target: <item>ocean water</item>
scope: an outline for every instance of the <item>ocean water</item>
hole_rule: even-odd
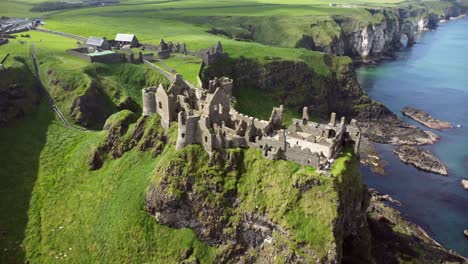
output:
[[[463,127],[442,131],[431,130],[442,137],[439,142],[430,146],[425,146],[443,161],[449,167],[449,176],[447,177],[420,171],[401,162],[392,152],[392,147],[387,145],[377,145],[377,149],[384,160],[388,162],[385,176],[375,174],[365,167],[361,168],[364,180],[370,187],[401,201],[403,205],[399,209],[406,218],[422,227],[439,242],[446,247],[468,257],[468,239],[464,237],[463,231],[468,228],[468,190],[463,189],[460,182],[462,178],[468,178],[468,17],[441,24],[437,30],[422,33],[413,47],[401,49],[395,61],[385,62],[378,65],[360,67],[357,71],[359,81],[370,97],[383,103],[401,117],[400,109],[407,105],[422,109],[437,118],[461,125]],[[403,116],[406,121],[425,129],[429,129]]]

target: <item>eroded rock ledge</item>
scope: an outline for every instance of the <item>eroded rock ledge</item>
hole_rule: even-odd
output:
[[[403,145],[398,147],[394,149],[394,153],[405,163],[410,164],[414,166],[419,169],[426,171],[443,175],[448,175],[448,170],[446,166],[436,157],[431,153],[429,151],[420,149],[416,147],[412,146]]]
[[[407,116],[424,125],[430,128],[440,130],[453,128],[452,124],[448,122],[433,118],[432,116],[422,110],[407,106],[402,109],[402,113]]]
[[[358,119],[363,135],[370,139],[371,141],[379,143],[397,145],[421,145],[434,144],[439,140],[439,136],[429,131],[425,131],[415,126],[409,124],[399,118],[386,107],[379,103],[374,102],[365,108],[363,108],[356,118]]]
[[[403,219],[398,211],[388,206],[382,202],[383,198],[377,193],[373,193],[368,211],[368,222],[372,239],[372,255],[376,263],[382,264],[401,263],[467,263],[467,259],[453,252],[446,249],[433,239],[420,227]]]

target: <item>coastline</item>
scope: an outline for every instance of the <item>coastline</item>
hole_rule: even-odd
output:
[[[380,154],[379,159],[390,165],[384,167],[390,177],[383,177],[375,175],[375,172],[371,172],[372,167],[363,166],[361,167],[366,179],[366,184],[369,184],[373,187],[384,193],[387,193],[392,195],[397,195],[398,200],[406,200],[400,198],[398,196],[409,197],[414,197],[414,195],[403,194],[404,190],[395,189],[397,185],[400,186],[397,179],[401,180],[405,178],[402,174],[412,173],[417,175],[412,177],[422,180],[423,178],[433,174],[422,172],[416,172],[414,168],[410,168],[410,166],[404,165],[398,160],[395,162],[396,158],[391,151],[392,146],[387,145],[383,154],[382,149],[383,145],[377,144],[377,152]],[[452,248],[438,238],[441,234],[434,231],[432,227],[428,225],[426,220],[415,217],[411,212],[413,211],[417,211],[417,209],[412,210],[411,208],[416,208],[414,204],[410,205],[403,202],[404,206],[408,205],[406,208],[393,207],[402,213],[403,218],[408,221],[413,222],[423,228],[434,240],[448,248]],[[446,179],[437,179],[432,177],[431,175],[429,180],[435,183],[442,181],[447,181],[451,183],[450,186],[453,188],[457,187],[458,189],[455,189],[457,195],[461,194],[460,189],[464,189],[460,185],[460,179],[458,178],[464,175],[451,175]],[[401,60],[398,55],[389,60],[379,60],[378,62],[374,62],[362,64],[356,63],[357,67],[364,67],[368,66],[375,67],[383,65],[387,62],[393,63]],[[457,22],[466,17],[466,14],[464,14],[444,22],[444,24],[452,21]],[[439,144],[445,143],[448,139],[444,138],[443,143],[439,143],[425,149],[431,150],[439,148]],[[422,186],[420,192],[427,193],[433,195],[430,190],[435,187],[432,187],[425,189]],[[426,32],[437,31],[437,29],[429,31],[420,31],[421,39]],[[410,54],[413,47],[407,49],[403,52]],[[456,134],[461,132],[455,131],[448,132],[444,132],[442,133]],[[441,199],[448,200],[448,197],[454,196],[456,194],[451,195],[446,197],[440,196]],[[463,229],[460,229],[457,233],[463,236]],[[462,250],[461,254],[466,256],[467,255],[466,251]],[[445,240],[447,240],[447,235],[444,234]],[[363,90],[365,85],[361,83]],[[437,193],[443,193],[439,189]],[[443,216],[438,216],[437,218],[443,218]],[[410,189],[412,188],[406,187],[404,189]],[[396,114],[395,110],[391,111]],[[405,59],[410,60],[410,57]],[[414,188],[412,191],[415,192]]]

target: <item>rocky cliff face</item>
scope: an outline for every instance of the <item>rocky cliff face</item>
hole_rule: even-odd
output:
[[[387,205],[383,201],[397,202],[387,196],[383,196],[372,190],[371,193],[371,201],[368,210],[368,224],[370,233],[372,237],[371,253],[374,259],[375,263],[383,264],[404,263],[467,263],[468,259],[446,249],[434,240],[420,227],[410,222],[405,221],[398,211]]]
[[[318,61],[311,62],[317,64],[323,63],[329,74],[323,74],[316,72],[306,61],[310,59],[304,56],[302,60],[273,60],[262,63],[255,59],[247,58],[231,58],[227,56],[206,68],[203,73],[203,78],[205,82],[217,76],[228,76],[234,79],[235,89],[254,89],[262,91],[279,104],[283,104],[300,112],[304,106],[308,106],[314,113],[326,117],[333,111],[341,115],[350,115],[357,114],[355,106],[372,102],[363,92],[356,78],[352,63],[348,62],[339,64],[334,60],[338,59],[331,55],[326,54]]]
[[[366,188],[362,184],[357,168],[358,164],[357,159],[348,157],[344,164],[346,170],[340,170],[333,176],[315,175],[301,169],[299,174],[293,172],[287,173],[283,170],[286,163],[266,160],[253,150],[244,151],[230,150],[225,153],[216,153],[209,159],[199,146],[190,146],[178,152],[164,165],[156,169],[157,180],[153,181],[146,198],[146,207],[149,213],[155,216],[157,222],[174,228],[191,228],[201,241],[219,249],[214,263],[339,263],[351,250],[365,259],[367,255],[356,249],[358,244],[367,239],[357,240],[362,228],[367,229],[366,212],[368,201]],[[261,167],[265,171],[266,165],[274,168],[274,174],[257,172]],[[307,205],[315,200],[316,206]]]
[[[329,43],[317,45],[312,36],[305,35],[302,40],[301,39],[296,46],[301,47],[314,49],[337,55],[343,55],[362,58],[374,58],[389,55],[395,50],[402,46],[401,40],[403,36],[407,37],[407,45],[413,45],[415,40],[415,35],[418,31],[429,30],[436,28],[439,20],[459,16],[461,12],[461,8],[454,6],[450,6],[437,14],[429,9],[425,9],[411,10],[402,8],[394,10],[369,10],[375,18],[378,15],[382,17],[380,22],[363,25],[351,18],[338,16],[333,17],[334,22],[339,25],[340,33]]]

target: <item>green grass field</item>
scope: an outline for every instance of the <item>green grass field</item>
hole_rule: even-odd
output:
[[[198,146],[191,146],[178,153],[171,144],[165,147],[162,154],[155,157],[148,151],[130,150],[118,159],[107,158],[102,168],[96,171],[88,171],[88,159],[92,151],[103,144],[108,132],[100,130],[104,122],[91,125],[96,131],[84,132],[66,129],[43,99],[38,106],[30,102],[30,114],[0,129],[0,263],[87,263],[180,263],[186,251],[193,250],[192,257],[203,263],[211,263],[219,250],[200,242],[192,230],[170,228],[158,224],[145,210],[144,201],[149,185],[160,181],[164,171],[175,163],[186,165],[185,155],[191,156],[190,167],[194,167],[193,175],[198,181],[198,190],[215,199],[204,177],[209,174],[227,190],[236,189],[240,207],[231,210],[238,214],[260,211],[288,230],[292,237],[288,245],[294,250],[306,245],[320,258],[327,255],[337,242],[332,229],[333,222],[340,215],[338,203],[344,197],[358,198],[362,193],[356,158],[350,151],[344,152],[330,170],[336,177],[321,176],[312,168],[285,161],[272,161],[263,158],[258,150],[229,150],[243,155],[242,171],[232,179],[235,172],[209,165],[209,156]],[[288,60],[306,62],[305,69],[315,72],[314,85],[321,85],[333,74],[332,69],[352,62],[348,57],[333,57],[328,64],[324,53],[295,48],[297,41],[306,32],[325,44],[340,32],[332,16],[345,16],[352,19],[352,26],[381,22],[382,15],[372,15],[364,8],[407,6],[411,4],[419,6],[420,2],[397,0],[341,0],[338,7],[329,7],[330,1],[320,0],[221,0],[217,1],[199,0],[122,0],[120,5],[38,13],[30,11],[31,7],[44,0],[1,0],[0,16],[44,18],[46,28],[87,37],[91,35],[114,38],[116,33],[135,33],[141,42],[158,44],[160,40],[185,42],[190,51],[212,46],[221,40],[225,52],[235,59],[246,57],[261,65]],[[117,64],[112,65],[92,64],[67,54],[64,50],[77,47],[76,40],[30,30],[30,38],[20,38],[0,47],[0,59],[8,53],[12,55],[4,67],[31,69],[30,46],[34,43],[38,57],[41,77],[44,84],[68,119],[72,119],[70,110],[75,99],[85,94],[93,87],[102,91],[109,114],[117,112],[118,105],[130,97],[136,104],[135,116],[141,115],[141,88],[168,82],[164,77],[145,65]],[[235,89],[236,107],[240,112],[264,119],[269,119],[272,108],[280,104],[272,95],[252,87],[248,89]],[[155,64],[182,74],[188,80],[195,83],[201,60],[190,56],[176,55]],[[249,26],[255,27],[255,41],[240,41],[206,32],[214,27],[225,30],[234,37],[251,33]],[[320,185],[302,193],[292,185],[310,180],[320,180]],[[294,116],[300,118],[299,111],[287,107],[284,114],[286,126]],[[126,111],[110,117],[108,124],[133,115]],[[161,129],[156,114],[147,130]],[[421,3],[443,8],[446,3],[428,0]],[[173,144],[175,127],[167,135]],[[30,77],[23,84],[34,89]],[[131,124],[128,131],[134,131],[137,124]]]
[[[206,263],[213,256],[213,250],[200,243],[191,230],[175,230],[159,225],[144,211],[143,204],[144,195],[159,159],[152,158],[150,153],[134,151],[117,160],[108,161],[100,171],[90,172],[87,168],[87,159],[90,152],[105,136],[105,132],[78,132],[65,128],[54,116],[48,105],[44,101],[34,114],[8,128],[0,129],[0,151],[3,157],[0,163],[2,168],[0,174],[2,202],[0,206],[0,210],[5,217],[0,217],[0,227],[5,234],[0,240],[0,263],[18,263],[23,257],[33,263],[54,263],[60,261],[71,263],[98,263],[105,259],[107,263],[161,263],[165,261],[172,262],[188,248],[194,247],[196,257]]]

